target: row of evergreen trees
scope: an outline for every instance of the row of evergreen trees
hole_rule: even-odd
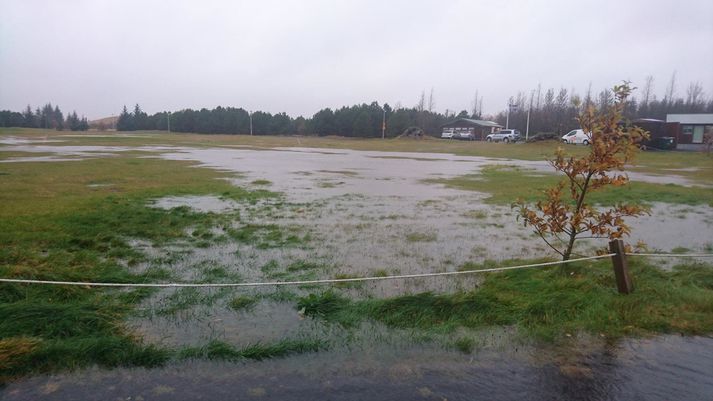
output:
[[[610,107],[614,101],[613,93],[607,89],[593,95],[591,86],[582,97],[573,90],[551,88],[546,90],[539,87],[526,95],[524,91],[510,98],[510,112],[502,111],[493,116],[482,116],[482,99],[477,93],[470,109],[456,114],[447,110],[443,113],[435,111],[435,101],[433,91],[427,96],[424,90],[417,104],[410,108],[372,102],[335,109],[327,108],[320,110],[310,118],[293,118],[284,113],[272,114],[259,111],[251,113],[241,108],[221,107],[197,110],[186,109],[170,114],[170,131],[225,134],[249,134],[252,116],[252,133],[256,135],[276,134],[281,135],[336,135],[350,137],[382,137],[382,122],[386,122],[385,137],[394,137],[400,135],[409,127],[420,127],[428,134],[436,136],[440,135],[440,126],[456,118],[488,119],[525,132],[529,113],[529,129],[530,133],[547,132],[562,134],[579,127],[576,117],[590,104],[601,110]],[[663,98],[658,100],[653,93],[653,77],[647,78],[638,98],[632,98],[627,104],[626,117],[630,119],[651,118],[665,120],[667,113],[713,113],[713,98],[706,98],[700,83],[692,83],[688,86],[685,98],[675,96],[675,74]],[[163,112],[148,116],[137,104],[131,113],[125,107],[119,119],[118,130],[169,129],[169,113]]]
[[[381,137],[384,118],[386,119],[385,136],[390,137],[398,136],[408,128],[414,126],[422,127],[428,132],[437,132],[439,126],[454,116],[425,110],[419,111],[416,107],[394,109],[387,104],[381,105],[377,102],[333,109],[328,108],[322,109],[310,118],[299,117],[293,118],[285,113],[272,114],[268,112],[256,111],[251,113],[242,108],[223,107],[219,106],[211,110],[207,109],[196,110],[188,109],[170,113],[164,112],[148,115],[137,104],[131,113],[125,106],[117,121],[117,130],[122,131],[147,130],[168,130],[170,116],[170,130],[176,132],[189,132],[213,134],[251,134],[251,127],[253,135],[337,135],[351,137]],[[465,111],[463,116],[468,116]]]
[[[250,134],[250,120],[252,116],[252,134],[257,135],[336,135],[350,137],[381,137],[384,118],[386,123],[385,136],[390,138],[400,135],[409,127],[420,127],[428,134],[436,136],[440,135],[440,126],[456,118],[469,118],[482,119],[477,110],[470,112],[464,110],[457,114],[448,112],[442,113],[417,108],[394,108],[374,102],[336,109],[325,108],[306,119],[302,117],[293,118],[284,113],[274,114],[258,111],[251,114],[243,108],[220,107],[210,110],[206,109],[194,110],[188,109],[170,113],[170,130],[176,132],[190,132],[210,134]],[[607,108],[614,99],[603,93],[596,99],[571,95],[565,88],[556,92],[550,88],[539,101],[521,96],[512,99],[513,106],[509,116],[503,111],[494,116],[484,116],[502,125],[521,130],[524,134],[527,127],[527,114],[530,107],[529,133],[550,132],[561,134],[580,127],[576,118],[586,105]],[[700,112],[713,113],[713,101],[686,102],[682,98],[673,101],[655,100],[644,103],[633,100],[628,103],[627,117],[631,119],[642,118],[656,118],[664,120],[668,113],[695,113]],[[142,130],[168,130],[169,113],[164,112],[148,115],[137,105],[132,113],[124,109],[118,120],[117,129],[121,131]]]
[[[75,111],[67,115],[66,119],[58,106],[53,106],[49,102],[41,108],[39,107],[33,111],[29,104],[23,113],[6,110],[0,111],[0,126],[5,127],[15,127],[38,128],[55,129],[59,130],[68,129],[74,131],[87,131],[90,125],[84,115],[80,118]]]
[[[550,132],[562,134],[579,127],[576,118],[585,107],[592,104],[601,110],[613,105],[614,97],[610,90],[605,90],[593,95],[591,87],[583,97],[565,88],[543,90],[539,87],[527,94],[521,92],[509,99],[510,112],[502,111],[493,116],[482,116],[482,98],[476,94],[470,110],[463,110],[457,114],[447,110],[443,113],[435,111],[435,99],[432,89],[429,96],[423,91],[415,107],[381,105],[375,102],[343,107],[336,109],[324,108],[309,118],[299,117],[294,118],[284,113],[273,114],[261,111],[249,112],[243,108],[223,107],[195,110],[187,109],[171,113],[161,112],[149,115],[142,110],[138,104],[130,111],[124,106],[116,124],[118,131],[151,130],[165,130],[211,134],[300,135],[336,135],[350,137],[382,137],[382,123],[386,122],[385,137],[394,137],[400,135],[409,127],[420,127],[428,134],[437,136],[440,132],[440,126],[456,118],[488,119],[525,132],[529,113],[529,129],[531,133]],[[669,113],[713,113],[713,98],[706,98],[700,84],[692,83],[688,86],[685,98],[675,96],[675,74],[661,99],[657,99],[653,92],[653,77],[647,78],[638,98],[630,100],[626,109],[626,117],[631,119],[642,118],[654,118],[664,120]],[[33,111],[29,105],[23,113],[0,111],[0,126],[12,126],[59,129],[86,130],[89,126],[85,117],[79,118],[74,111],[64,119],[59,107],[48,104]]]

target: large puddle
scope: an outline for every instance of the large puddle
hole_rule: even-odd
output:
[[[284,338],[325,338],[337,345],[329,351],[262,362],[228,364],[213,362],[187,362],[161,369],[87,370],[73,374],[32,378],[10,385],[2,394],[3,399],[177,399],[214,398],[313,399],[317,398],[368,399],[700,399],[713,393],[713,339],[664,337],[651,340],[628,340],[614,345],[587,340],[569,349],[490,344],[471,356],[452,351],[437,344],[415,344],[411,335],[376,327],[362,328],[357,344],[340,341],[351,335],[322,322],[300,316],[295,307],[294,298],[320,289],[311,285],[277,291],[273,288],[244,290],[162,290],[142,303],[128,325],[147,342],[170,346],[201,345],[216,339],[237,346],[274,342]],[[197,161],[201,166],[239,173],[234,183],[243,187],[268,189],[285,195],[280,199],[244,204],[212,196],[170,197],[155,200],[151,207],[170,208],[187,206],[198,212],[239,215],[230,228],[267,227],[300,240],[296,245],[275,246],[233,241],[207,241],[201,246],[188,242],[157,248],[137,240],[135,245],[149,256],[149,260],[134,269],[167,268],[178,279],[187,281],[214,280],[218,271],[222,281],[256,282],[454,271],[469,263],[554,256],[531,232],[518,224],[510,207],[483,204],[483,194],[424,183],[425,179],[475,174],[486,165],[503,164],[550,172],[547,163],[438,154],[290,148],[281,149],[67,146],[4,138],[0,150],[52,153],[42,161],[104,157],[131,150],[149,151],[164,159]],[[713,207],[653,204],[651,215],[632,221],[632,242],[643,241],[653,250],[709,251],[713,246]],[[340,287],[336,290],[353,297],[382,297],[427,291],[444,292],[471,289],[480,283],[477,275],[382,281]],[[682,176],[630,174],[633,180],[690,185]],[[252,307],[236,310],[229,305],[232,299],[245,295],[259,299]],[[588,256],[604,243],[587,242],[578,251]],[[210,233],[211,238],[225,236],[225,226]],[[20,157],[5,162],[37,160]]]
[[[235,363],[209,362],[187,362],[160,369],[118,369],[112,370],[90,369],[68,374],[35,377],[11,384],[3,392],[3,400],[166,400],[225,399],[298,400],[333,399],[346,400],[575,400],[710,400],[713,392],[713,338],[666,336],[652,339],[628,340],[613,344],[591,340],[559,348],[523,346],[481,350],[469,355],[425,346],[417,348],[372,345],[366,348],[342,349],[257,362]]]

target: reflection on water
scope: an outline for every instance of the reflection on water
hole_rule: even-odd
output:
[[[207,399],[313,400],[322,399],[359,400],[386,400],[405,399],[428,400],[713,400],[713,337],[681,337],[673,335],[641,340],[628,340],[613,345],[599,340],[580,340],[566,347],[500,347],[478,351],[473,356],[427,347],[382,347],[375,345],[296,356],[259,362],[232,363],[214,362],[187,362],[159,369],[119,369],[113,370],[91,369],[69,374],[30,378],[9,385],[0,394],[3,400],[184,400]]]

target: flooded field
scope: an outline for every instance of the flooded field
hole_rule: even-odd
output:
[[[91,369],[74,373],[33,378],[8,386],[2,394],[2,399],[12,401],[44,399],[49,400],[184,400],[207,399],[310,400],[318,399],[371,400],[412,399],[417,400],[688,400],[709,400],[713,392],[713,339],[669,336],[646,340],[628,340],[614,345],[589,341],[564,348],[505,347],[466,355],[425,346],[414,349],[374,345],[364,348],[344,349],[259,362],[239,363],[191,362],[160,369],[117,369],[110,371]]]
[[[11,384],[0,393],[1,399],[186,399],[205,398],[312,399],[325,393],[340,399],[392,399],[406,393],[415,399],[704,399],[713,393],[713,339],[705,337],[660,336],[652,339],[609,342],[595,338],[574,339],[568,348],[545,348],[517,341],[508,331],[493,333],[465,329],[461,334],[472,340],[465,353],[453,344],[453,335],[438,333],[426,338],[411,330],[394,330],[377,323],[364,323],[350,330],[303,314],[294,304],[297,298],[328,287],[305,285],[286,288],[206,289],[162,289],[143,299],[126,326],[147,344],[176,347],[202,346],[216,340],[239,348],[286,339],[319,339],[329,350],[258,362],[180,362],[160,369],[90,369],[61,375],[34,377]],[[427,180],[477,174],[487,165],[516,166],[534,174],[548,174],[550,169],[546,162],[441,154],[295,148],[199,148],[171,146],[64,146],[55,140],[35,141],[7,137],[0,140],[0,152],[24,152],[28,155],[2,159],[2,163],[71,161],[120,156],[126,152],[142,152],[140,157],[196,162],[198,166],[232,173],[230,182],[239,187],[274,192],[276,196],[243,203],[218,194],[158,197],[145,206],[165,210],[187,210],[218,217],[220,225],[191,228],[189,238],[158,245],[136,239],[131,244],[147,258],[139,263],[127,265],[131,272],[166,271],[171,281],[200,282],[268,282],[458,271],[469,264],[482,265],[555,256],[530,230],[519,225],[510,206],[484,203],[485,193],[457,190]],[[713,247],[713,210],[710,206],[652,203],[650,215],[632,222],[632,242],[643,241],[654,251],[710,252]],[[477,288],[482,280],[478,275],[369,282],[336,286],[335,290],[353,299],[381,298],[426,292],[449,293]],[[686,186],[693,183],[679,175],[631,173],[632,180]],[[593,241],[581,243],[579,254],[591,255],[605,244]],[[111,188],[116,182],[89,183],[95,188]],[[671,261],[651,261],[667,269]]]

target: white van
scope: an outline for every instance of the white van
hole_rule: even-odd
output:
[[[570,131],[570,132],[561,137],[563,142],[569,144],[578,144],[589,145],[591,142],[591,135],[586,133],[581,129]]]

